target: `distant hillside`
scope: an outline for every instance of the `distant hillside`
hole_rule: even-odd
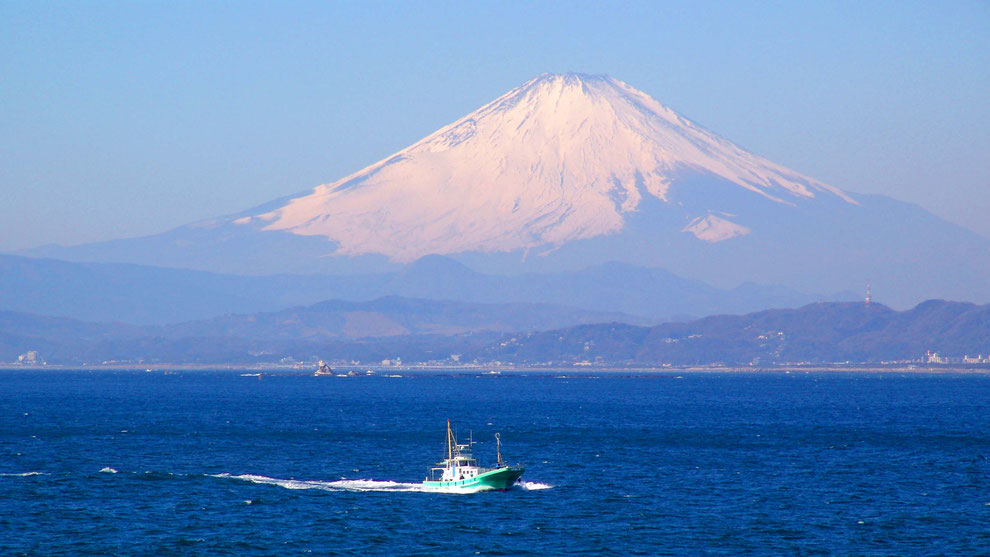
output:
[[[990,306],[932,300],[923,303],[908,311],[898,312],[880,304],[844,303],[811,304],[798,309],[772,310],[738,316],[721,315],[684,323],[670,323],[652,327],[612,324],[587,325],[510,337],[488,347],[479,358],[522,363],[596,361],[617,364],[659,365],[667,363],[674,365],[821,362],[877,362],[885,360],[914,359],[931,350],[948,355],[986,355],[990,350]]]
[[[280,339],[315,341],[345,338],[352,339],[414,335],[452,336],[466,333],[486,331],[502,332],[515,331],[535,331],[564,326],[612,321],[648,324],[649,320],[616,312],[598,312],[551,304],[520,303],[506,304],[483,304],[414,299],[389,296],[368,302],[352,302],[335,300],[273,312],[244,315],[228,315],[211,319],[147,329],[167,338],[216,337],[275,340]]]
[[[69,364],[113,360],[180,363],[243,363],[325,359],[370,362],[398,358],[406,362],[453,363],[452,354],[458,354],[460,362],[572,365],[576,362],[646,366],[676,365],[865,362],[918,359],[927,349],[951,356],[990,354],[990,306],[931,300],[903,313],[878,304],[820,303],[796,309],[763,311],[746,315],[722,315],[689,322],[647,326],[619,323],[591,324],[534,332],[535,328],[562,321],[595,320],[611,316],[568,308],[524,304],[478,305],[386,298],[366,303],[331,302],[277,312],[232,316],[161,327],[99,324],[0,311],[0,360],[9,362],[30,350],[37,350],[44,361]]]
[[[682,278],[663,270],[613,263],[600,265],[579,271],[508,276],[479,273],[449,258],[431,255],[391,273],[356,275],[297,275],[241,276],[127,264],[101,263],[79,263],[5,255],[0,255],[0,309],[94,321],[114,321],[152,325],[204,319],[231,313],[242,314],[273,311],[330,300],[368,301],[386,296],[494,304],[515,303],[547,303],[605,312],[617,312],[649,318],[655,323],[678,316],[744,312],[773,307],[793,307],[818,300],[820,296],[805,294],[781,287],[746,284],[730,290],[719,289],[699,281]],[[849,293],[825,300],[849,300]]]
[[[366,349],[378,353],[377,359],[394,357],[392,346],[404,346],[406,351],[429,356],[435,349],[456,342],[459,335],[471,338],[467,345],[474,346],[480,334],[490,341],[507,332],[536,331],[582,323],[623,320],[634,323],[648,323],[646,319],[614,312],[598,312],[548,304],[478,304],[410,299],[392,296],[368,302],[329,301],[274,312],[234,315],[162,326],[142,326],[98,323],[13,312],[0,312],[0,361],[13,361],[19,355],[34,349],[50,362],[72,362],[118,360],[237,362],[279,359],[285,356],[304,358],[326,354],[327,358],[338,353],[339,349],[327,350],[327,343],[343,343],[356,353]]]

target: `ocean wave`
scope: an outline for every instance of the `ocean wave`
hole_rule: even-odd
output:
[[[26,477],[44,475],[48,475],[47,473],[35,471],[30,472],[16,473],[0,473],[0,477]]]
[[[111,467],[103,467],[99,472],[104,473],[115,474],[119,473],[117,472],[119,471]]]

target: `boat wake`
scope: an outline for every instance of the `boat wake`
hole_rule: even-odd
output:
[[[293,490],[307,490],[311,489],[327,491],[386,491],[390,492],[419,491],[420,484],[395,482],[391,481],[359,480],[322,481],[308,480],[281,479],[249,474],[233,475],[224,473],[210,476],[210,477],[236,479],[253,483],[274,485]]]
[[[553,488],[554,486],[545,483],[533,482],[521,481],[515,485],[526,491],[535,491],[549,489]]]
[[[318,490],[336,492],[340,491],[357,492],[411,492],[434,493],[471,493],[476,491],[467,491],[463,489],[427,487],[420,483],[411,483],[362,479],[354,480],[323,481],[309,480],[281,479],[249,474],[234,475],[224,473],[209,476],[217,478],[233,479],[260,484],[274,485],[293,490]],[[513,488],[529,491],[547,489],[553,487],[547,484],[532,482],[521,482]]]

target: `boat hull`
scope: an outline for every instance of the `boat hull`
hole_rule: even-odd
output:
[[[491,491],[504,491],[512,487],[524,472],[524,468],[518,467],[503,467],[480,475],[476,477],[462,480],[446,481],[432,481],[428,480],[423,482],[425,487],[444,491],[464,491],[468,492]]]

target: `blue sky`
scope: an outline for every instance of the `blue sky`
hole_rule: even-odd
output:
[[[248,2],[2,2],[0,10],[0,251],[53,243],[70,244],[154,233],[190,222],[237,211],[341,177],[394,152],[540,73],[572,71],[608,74],[625,81],[717,133],[758,154],[846,190],[882,194],[917,203],[947,219],[990,236],[990,2]]]

